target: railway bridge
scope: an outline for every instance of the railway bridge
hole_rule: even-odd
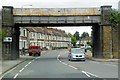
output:
[[[2,28],[7,30],[7,37],[11,37],[13,41],[9,42],[3,42],[3,47],[2,51],[3,59],[15,59],[19,58],[19,36],[20,34],[19,27],[36,27],[57,26],[66,26],[70,27],[77,26],[92,26],[93,32],[93,57],[104,57],[105,54],[112,54],[112,31],[109,19],[110,14],[111,6],[104,6],[92,8],[14,8],[11,6],[3,6],[2,9]]]

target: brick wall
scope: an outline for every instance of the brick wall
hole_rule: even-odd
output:
[[[111,26],[103,26],[103,56],[106,58],[111,58],[112,56],[111,57],[112,47],[112,31]]]

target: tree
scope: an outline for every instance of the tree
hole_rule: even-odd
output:
[[[90,35],[86,32],[83,32],[81,36],[81,38],[88,38],[89,36]]]
[[[77,42],[75,37],[70,33],[68,33],[68,36],[72,37],[71,38],[71,44],[73,44],[73,46],[76,46],[76,42]]]
[[[120,25],[120,13],[118,13],[118,19],[117,17],[118,21],[117,19],[118,22],[119,27]]]
[[[117,43],[119,43],[118,36],[119,38],[119,34],[118,31],[119,33],[118,29],[119,25],[118,27],[119,23],[119,14],[117,10],[116,9],[112,9],[111,11],[110,20],[112,28],[112,54],[114,58],[118,56],[116,56],[116,51],[117,53],[119,49],[118,48],[119,44]]]
[[[75,36],[76,40],[79,40],[80,36],[79,37],[79,32],[77,30],[74,35],[74,38]]]
[[[118,11],[116,9],[112,9],[111,12],[110,20],[112,27],[117,27],[119,22]]]

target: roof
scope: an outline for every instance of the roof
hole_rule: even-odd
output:
[[[31,32],[45,33],[48,35],[52,35],[65,37],[69,37],[64,30],[59,29],[55,28],[51,28],[43,27],[26,27],[27,30]]]
[[[31,27],[27,27],[26,29],[31,32],[35,32],[33,28]]]

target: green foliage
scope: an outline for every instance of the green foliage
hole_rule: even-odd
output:
[[[79,37],[79,32],[77,30],[74,35],[74,38],[75,36],[76,40],[79,40],[80,36]]]
[[[93,46],[92,42],[87,42],[88,45],[92,47],[93,47]]]
[[[112,9],[111,12],[110,20],[112,27],[117,27],[119,22],[119,18],[118,15],[119,17],[118,12],[116,9]]]
[[[72,37],[71,42],[73,45],[74,46],[76,46],[76,42],[77,42],[75,37]]]
[[[119,12],[118,16],[117,20],[118,18],[117,22],[118,20],[118,24],[120,27],[120,14]]]
[[[81,36],[81,38],[85,38],[89,37],[89,34],[87,32],[83,32]]]
[[[72,37],[71,38],[71,44],[73,44],[73,46],[76,46],[76,42],[77,42],[75,37],[70,33],[68,33],[68,36]]]

